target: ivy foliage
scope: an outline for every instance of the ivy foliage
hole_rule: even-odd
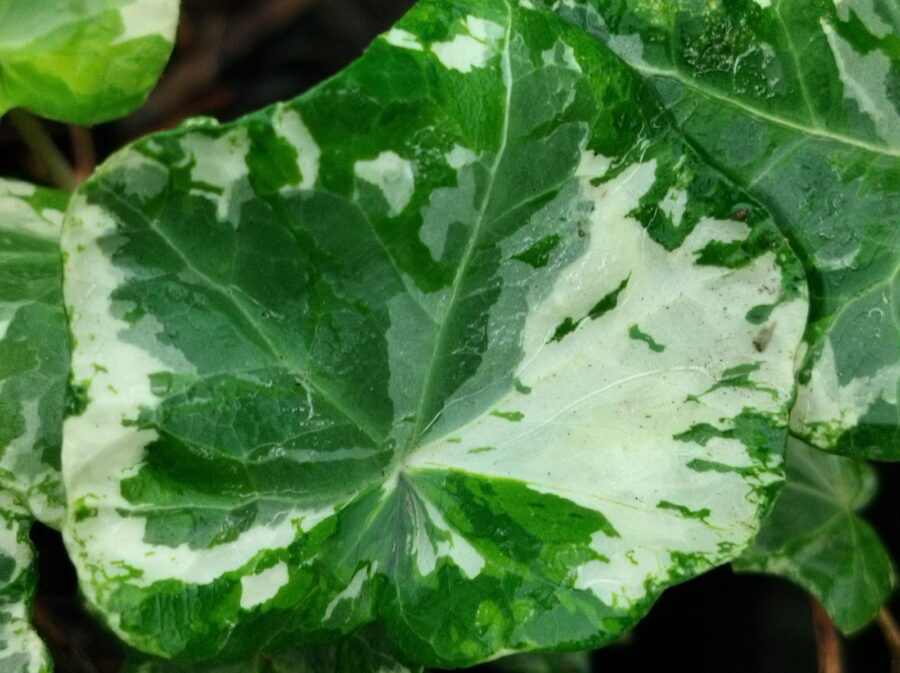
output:
[[[129,673],[414,672],[422,666],[462,667],[520,651],[495,665],[509,671],[587,671],[587,656],[532,652],[602,646],[633,627],[664,588],[724,563],[785,576],[817,596],[845,632],[867,625],[894,587],[892,564],[876,534],[857,514],[874,492],[873,471],[853,457],[897,459],[898,285],[900,150],[898,14],[881,0],[648,4],[629,0],[424,0],[345,71],[303,96],[223,125],[206,119],[140,140],[113,156],[74,196],[0,180],[0,512],[7,538],[0,546],[0,670],[47,671],[50,662],[28,623],[35,574],[27,531],[33,517],[62,529],[90,604],[125,641],[138,649]],[[22,3],[0,0],[0,112],[20,106],[51,118],[88,124],[125,114],[141,102],[169,55],[178,7],[170,0]]]
[[[801,267],[764,208],[697,156],[670,125],[651,90],[601,43],[548,11],[504,0],[424,0],[345,71],[303,96],[224,125],[203,121],[143,139],[116,154],[73,196],[63,236],[66,299],[74,339],[73,378],[87,393],[87,405],[65,423],[66,536],[87,598],[129,644],[174,659],[238,661],[261,649],[338,639],[371,622],[381,627],[405,659],[436,667],[464,667],[508,652],[602,646],[633,626],[664,588],[733,559],[748,545],[779,487],[795,356],[808,313]]]
[[[49,119],[87,125],[112,120],[126,115],[138,107],[155,84],[172,51],[178,15],[179,0],[0,0],[0,117],[11,108],[23,108]]]
[[[688,140],[703,156],[770,209],[802,258],[811,291],[811,310],[804,357],[800,362],[798,397],[792,416],[792,432],[820,448],[846,455],[883,460],[900,460],[900,300],[900,15],[893,0],[790,0],[648,3],[638,0],[545,0],[544,4],[608,45],[652,85]]]

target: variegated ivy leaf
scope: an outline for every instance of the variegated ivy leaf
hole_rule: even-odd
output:
[[[20,107],[52,119],[83,124],[93,124],[124,116],[139,106],[156,82],[172,50],[178,14],[178,0],[0,0],[0,116],[10,109]]]
[[[792,418],[793,431],[819,447],[845,454],[892,460],[900,459],[900,428],[897,397],[900,386],[900,70],[900,10],[895,0],[751,0],[650,3],[632,0],[544,0],[565,17],[595,34],[653,83],[689,140],[735,181],[767,205],[802,254],[812,290],[813,304],[798,398]],[[755,312],[752,319],[765,320],[765,312]]]
[[[462,666],[518,650],[591,647],[614,639],[642,616],[662,589],[735,557],[751,539],[778,486],[795,351],[806,319],[802,272],[766,213],[692,154],[669,127],[654,98],[612,53],[553,14],[506,0],[425,0],[351,67],[303,97],[222,126],[203,121],[140,141],[117,155],[74,197],[64,234],[66,299],[71,308],[75,379],[90,387],[87,409],[64,426],[64,476],[70,504],[66,535],[88,597],[121,636],[144,651],[186,658],[238,658],[261,647],[337,638],[371,621],[381,622],[404,656],[426,665]],[[769,318],[761,324],[745,317],[764,305]]]
[[[875,472],[866,464],[852,459],[829,455],[793,439],[788,444],[786,465],[787,481],[771,515],[765,522],[754,544],[735,564],[738,569],[763,571],[788,578],[817,597],[838,627],[847,633],[857,630],[869,623],[888,599],[894,584],[894,574],[890,558],[877,534],[857,513],[874,495],[876,488]]]
[[[34,553],[29,534],[32,519],[9,491],[0,490],[0,670],[4,673],[50,673],[52,666],[46,649],[30,624],[31,608],[36,581],[36,572],[34,566]]]
[[[67,378],[69,371],[69,340],[62,298],[62,265],[59,247],[59,236],[68,195],[16,181],[0,180],[0,488],[15,494],[25,503],[34,516],[53,526],[61,525],[65,503],[60,476],[60,447]]]
[[[182,664],[166,660],[133,658],[123,673],[425,673],[420,666],[409,667],[397,661],[390,643],[378,629],[364,628],[336,643],[291,650],[273,655],[259,654],[245,662],[229,665],[189,663]]]

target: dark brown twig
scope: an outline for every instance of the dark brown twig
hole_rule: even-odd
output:
[[[831,619],[817,599],[810,595],[810,604],[818,655],[818,673],[843,673],[844,669],[842,660],[840,636]]]
[[[8,113],[8,119],[32,153],[45,167],[53,183],[60,188],[71,192],[77,185],[75,173],[70,163],[56,145],[46,128],[38,119],[21,110],[14,110]]]
[[[878,612],[877,621],[890,651],[891,659],[891,669],[892,673],[900,673],[900,627],[889,610],[884,607]]]

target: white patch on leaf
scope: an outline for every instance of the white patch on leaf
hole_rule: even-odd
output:
[[[377,571],[378,565],[377,561],[369,565],[359,569],[354,575],[349,584],[330,601],[326,608],[323,618],[324,621],[328,621],[339,604],[344,601],[351,601],[360,595],[366,582],[372,579]]]
[[[475,68],[481,68],[487,64],[494,52],[489,46],[469,35],[460,34],[454,37],[452,41],[433,44],[431,48],[438,59],[445,67],[464,73],[469,73]]]
[[[36,193],[37,189],[35,185],[23,181],[0,178],[0,194],[7,194],[13,196],[24,197],[28,197],[32,196]]]
[[[661,201],[659,205],[660,209],[670,217],[674,226],[678,227],[681,225],[686,208],[688,196],[686,191],[675,187],[671,187]]]
[[[552,494],[603,514],[621,536],[594,535],[592,547],[611,561],[590,561],[575,571],[575,582],[610,604],[628,605],[644,597],[648,583],[665,581],[677,561],[673,554],[700,554],[712,565],[730,556],[723,543],[739,548],[747,544],[757,528],[758,513],[752,487],[737,472],[697,471],[688,466],[693,459],[709,460],[740,468],[756,465],[738,439],[716,438],[703,446],[673,438],[701,422],[729,430],[729,419],[748,407],[761,413],[780,414],[790,399],[793,380],[793,358],[805,325],[806,301],[798,300],[776,307],[770,321],[777,326],[763,354],[753,346],[759,328],[743,318],[753,306],[771,301],[770,292],[780,288],[781,272],[772,253],[739,270],[695,264],[697,252],[712,240],[740,240],[750,230],[739,222],[703,219],[680,248],[670,253],[651,239],[640,223],[628,216],[655,182],[656,161],[633,165],[609,181],[594,187],[585,164],[595,164],[601,176],[606,170],[605,163],[587,155],[580,171],[583,194],[596,204],[591,215],[588,250],[557,276],[552,291],[528,313],[522,343],[524,355],[516,376],[530,394],[511,393],[492,408],[516,409],[523,417],[515,424],[487,413],[452,433],[454,441],[439,438],[410,455],[408,468],[461,469],[474,474],[518,480],[537,492]],[[573,332],[554,342],[552,337],[566,318],[579,319],[628,277],[615,309],[595,320],[586,317]],[[760,364],[751,379],[770,391],[724,386],[709,392],[725,369],[748,363]],[[629,326],[637,324],[665,345],[665,351],[648,355],[646,344],[629,338]],[[711,513],[701,521],[657,506],[662,500]],[[760,473],[760,483],[777,480],[778,456],[771,457],[771,472]],[[494,446],[492,451],[469,453],[475,447]],[[565,446],[566,461],[557,458],[561,446]]]
[[[64,212],[48,208],[40,210],[40,217],[51,224],[56,231],[61,231],[64,218]]]
[[[113,314],[112,293],[126,281],[126,275],[114,265],[100,244],[116,235],[116,222],[104,211],[76,195],[72,205],[75,213],[64,231],[61,247],[67,256],[64,290],[69,311],[71,332],[78,346],[71,357],[74,381],[90,383],[90,399],[83,414],[67,418],[64,425],[63,470],[71,512],[80,497],[90,494],[95,501],[104,505],[96,519],[83,522],[78,538],[90,541],[96,559],[118,559],[132,545],[143,546],[143,524],[140,520],[123,518],[115,512],[115,505],[126,505],[120,490],[120,480],[131,474],[142,459],[144,447],[156,438],[156,433],[125,425],[123,421],[136,419],[142,407],[154,408],[158,400],[151,391],[150,374],[166,371],[165,365],[149,353],[118,337],[131,326]],[[116,530],[116,536],[108,535],[109,530]]]
[[[900,375],[900,362],[895,362],[880,369],[871,376],[861,376],[853,378],[846,384],[841,384],[838,374],[836,358],[831,340],[826,340],[821,355],[814,365],[808,383],[798,385],[797,400],[792,413],[791,426],[799,432],[809,433],[812,443],[824,446],[831,444],[832,435],[855,427],[874,402],[881,398],[890,405],[896,405],[898,401],[897,392]]]
[[[284,104],[277,104],[272,120],[274,130],[277,135],[288,143],[296,151],[298,164],[301,175],[300,181],[293,186],[306,190],[313,189],[318,179],[321,151],[319,147],[299,113]]]
[[[486,43],[491,43],[495,44],[502,39],[505,33],[504,28],[497,23],[474,16],[470,15],[466,17],[465,25],[467,30],[473,37]]]
[[[281,561],[275,565],[256,574],[241,576],[241,591],[240,605],[242,609],[247,610],[254,608],[274,598],[280,589],[289,582],[289,573],[287,564]]]
[[[117,337],[130,328],[130,324],[114,315],[112,293],[128,280],[126,274],[115,266],[100,244],[116,236],[116,223],[105,211],[84,201],[83,197],[76,197],[72,207],[76,213],[65,230],[61,244],[67,258],[64,290],[70,314],[71,331],[78,345],[72,359],[73,378],[77,381],[90,381],[90,401],[83,415],[69,417],[66,427],[68,438],[76,442],[81,438],[92,448],[72,456],[69,465],[71,474],[79,474],[82,469],[104,474],[125,455],[127,465],[133,465],[143,446],[137,436],[138,432],[122,425],[122,420],[135,419],[143,406],[154,407],[157,399],[150,390],[149,375],[166,371],[166,367],[151,354]],[[112,419],[109,425],[121,429],[104,433],[102,442],[88,439],[95,428]],[[112,464],[97,458],[107,452],[118,459]]]
[[[878,14],[873,0],[833,0],[839,18],[843,22],[849,22],[851,11],[858,18],[872,35],[877,38],[883,38],[892,32],[891,25],[884,21]]]
[[[246,128],[234,128],[223,135],[214,136],[202,133],[194,133],[183,138],[182,145],[188,155],[191,166],[191,177],[193,181],[202,185],[191,190],[190,194],[208,199],[216,205],[217,218],[221,221],[237,222],[240,203],[253,195],[247,180],[249,169],[246,161],[250,148],[250,140]],[[213,188],[207,190],[203,186]]]
[[[576,58],[574,50],[570,45],[560,41],[553,47],[542,52],[542,60],[546,66],[562,66],[578,74],[582,74],[582,69]]]
[[[505,32],[502,26],[493,22],[469,15],[465,20],[464,32],[459,33],[452,40],[432,44],[431,49],[440,62],[447,68],[466,74],[477,68],[485,67],[494,55],[498,55],[498,44]]]
[[[123,23],[123,31],[113,43],[115,45],[150,36],[157,35],[169,42],[173,42],[178,18],[178,0],[135,0],[129,4],[122,6],[118,10]]]
[[[361,161],[356,162],[354,169],[357,177],[377,187],[382,193],[389,207],[389,215],[393,217],[399,215],[407,206],[415,190],[415,175],[412,162],[401,157],[393,151],[385,151],[373,160]]]
[[[449,166],[454,169],[458,170],[477,161],[478,157],[473,151],[469,149],[457,144],[453,149],[445,154],[445,158]]]
[[[395,27],[383,35],[383,39],[388,43],[395,47],[417,51],[423,51],[424,47],[415,35],[405,30]]]
[[[122,178],[121,186],[125,195],[137,197],[142,200],[150,199],[159,195],[166,186],[170,178],[169,169],[156,160],[138,152],[128,151],[122,151],[113,155],[106,161],[101,169],[105,174],[114,173]]]
[[[891,147],[900,146],[900,115],[889,95],[888,87],[890,82],[891,62],[887,55],[875,48],[864,54],[857,53],[849,42],[843,39],[823,17],[820,22],[834,57],[844,89],[844,99],[854,101],[861,112],[867,115],[872,121],[878,136]]]
[[[424,575],[430,574],[436,568],[436,558],[448,557],[460,568],[467,577],[471,579],[479,575],[485,564],[484,558],[472,547],[470,543],[452,529],[438,510],[428,499],[423,497],[421,501],[424,505],[428,516],[435,527],[447,535],[449,539],[437,541],[435,545],[422,527],[416,527],[419,533],[415,547],[420,571]]]
[[[593,151],[587,150],[582,153],[580,163],[575,173],[575,177],[580,178],[589,178],[593,179],[602,178],[608,171],[613,161],[610,157],[597,154]]]
[[[60,212],[44,209],[40,212],[36,211],[25,199],[33,196],[36,191],[34,186],[23,182],[5,179],[0,179],[0,230],[20,233],[50,241],[58,240],[61,228]]]

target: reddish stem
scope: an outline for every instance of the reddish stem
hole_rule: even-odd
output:
[[[818,673],[843,673],[844,669],[842,661],[840,636],[831,619],[817,599],[811,596],[810,603],[818,655]]]
[[[887,608],[883,608],[879,611],[877,622],[881,630],[890,651],[891,659],[891,669],[892,673],[900,673],[900,628],[893,616]]]

